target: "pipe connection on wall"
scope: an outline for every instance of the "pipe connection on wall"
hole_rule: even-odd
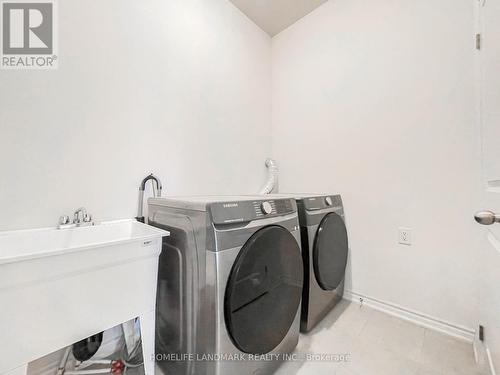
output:
[[[275,160],[268,158],[265,163],[268,170],[268,177],[267,181],[264,186],[260,189],[259,194],[265,195],[278,192],[278,183],[279,169]]]

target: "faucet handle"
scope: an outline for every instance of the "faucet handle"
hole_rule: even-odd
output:
[[[92,215],[90,214],[86,214],[83,219],[83,220],[85,223],[89,223],[92,222]]]
[[[64,215],[59,218],[59,225],[65,225],[70,223],[70,219],[68,215]]]

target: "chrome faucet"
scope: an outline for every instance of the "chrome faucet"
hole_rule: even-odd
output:
[[[151,179],[153,186],[153,193],[154,197],[161,197],[162,193],[162,184],[159,178],[151,174],[143,179],[139,187],[139,194],[138,211],[138,215],[135,219],[143,223],[145,222],[145,218],[143,215],[143,208],[144,194],[146,183]]]
[[[82,207],[78,209],[77,209],[74,214],[74,218],[73,223],[77,225],[78,226],[84,226],[91,225],[93,224],[92,219],[92,215],[88,214],[86,208]]]
[[[70,217],[66,215],[60,216],[59,222],[58,229],[62,229],[78,227],[89,226],[95,225],[92,219],[92,215],[88,214],[86,208],[82,207],[75,211],[74,215],[73,222],[70,221]]]

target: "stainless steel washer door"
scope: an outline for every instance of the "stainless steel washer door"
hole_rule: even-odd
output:
[[[282,342],[291,327],[299,307],[302,293],[303,277],[303,265],[299,245],[291,233],[283,227],[273,225],[261,229],[251,236],[242,248],[232,268],[226,288],[224,304],[226,327],[233,343],[240,351],[251,354],[264,354],[271,351]]]
[[[318,283],[323,290],[335,290],[340,284],[344,278],[348,255],[348,240],[346,227],[343,219],[335,213],[330,213],[323,218],[319,226],[315,239],[313,250],[313,264],[315,276]]]

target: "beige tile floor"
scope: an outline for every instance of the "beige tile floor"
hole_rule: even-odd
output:
[[[348,354],[348,361],[306,361],[287,362],[281,366],[276,375],[476,375],[483,374],[476,365],[471,344],[433,331],[355,303],[351,303],[344,300],[309,334],[301,336],[295,353],[340,354]]]
[[[343,300],[310,334],[302,335],[295,353],[300,358],[306,354],[339,355],[348,354],[348,361],[296,361],[284,363],[274,375],[487,375],[475,365],[472,344],[421,327],[370,308]],[[156,375],[163,375],[161,370],[157,367]]]

